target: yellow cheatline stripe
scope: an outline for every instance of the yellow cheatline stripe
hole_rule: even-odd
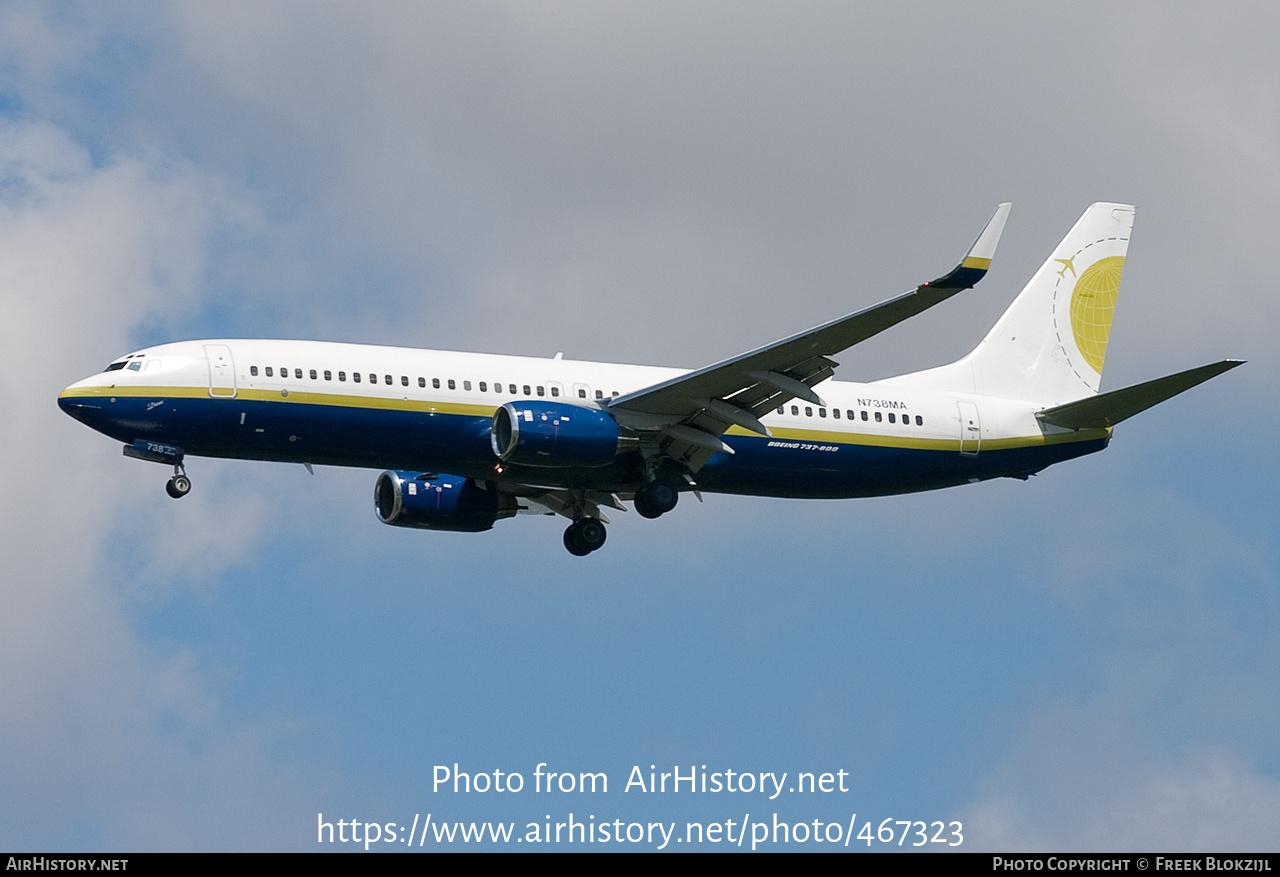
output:
[[[240,389],[236,397],[209,397],[207,387],[116,386],[106,387],[72,388],[64,391],[60,397],[196,398],[229,401],[239,400],[311,404],[364,409],[410,411],[478,417],[491,417],[497,406],[439,402],[435,400],[418,400],[292,391],[283,397],[280,390]],[[836,431],[772,427],[773,439],[817,443],[947,451],[959,450],[960,438],[915,437],[901,435],[840,432]],[[1087,429],[1070,432],[981,439],[981,451],[1041,446],[1106,438],[1110,433],[1110,429]],[[726,432],[727,436],[764,438],[735,424]]]
[[[97,397],[126,397],[209,398],[208,387],[142,386],[130,386],[110,385],[102,387],[74,387],[66,389],[60,394],[60,398]]]
[[[302,404],[318,404],[340,407],[386,410],[414,411],[490,417],[497,406],[473,405],[435,401],[308,392],[304,390],[271,390],[239,388],[235,396],[211,396],[206,387],[140,386],[115,386],[107,387],[72,388],[64,391],[60,397],[186,398],[228,401],[255,401]]]
[[[997,450],[1010,448],[1040,446],[1072,443],[1107,438],[1111,433],[1111,429],[1083,429],[1078,431],[1045,435],[1030,435],[1026,436],[996,439],[982,439],[981,450]]]
[[[965,258],[960,265],[965,268],[988,270],[992,260],[988,258],[970,257]]]
[[[944,450],[959,449],[959,439],[922,438],[901,436],[771,427],[772,439],[786,441],[797,441],[816,444],[834,444],[908,448],[934,450]],[[734,436],[748,436],[759,438],[758,434],[752,433],[734,425],[726,434]]]
[[[770,428],[774,439],[812,443],[838,444],[932,450],[958,450],[961,444],[959,438],[914,437],[910,436],[779,428]],[[985,438],[981,439],[981,450],[996,450],[1040,446],[1106,438],[1111,432],[1105,429],[1090,429],[1050,435],[1037,434],[1013,437]],[[728,430],[727,435],[761,437],[756,434],[735,425]]]

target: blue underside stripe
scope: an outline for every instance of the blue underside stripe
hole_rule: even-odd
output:
[[[185,398],[81,398],[63,400],[65,409],[86,424],[125,443],[147,439],[179,445],[190,455],[449,473],[485,479],[494,477],[495,458],[489,441],[490,417],[480,416],[233,399]],[[816,498],[870,496],[932,489],[993,477],[1030,474],[1054,463],[1103,449],[1107,439],[981,451],[977,456],[961,456],[958,451],[879,446],[837,442],[779,448],[763,437],[734,435],[728,439],[737,453],[716,455],[696,474],[698,488],[713,492]],[[639,479],[637,455],[626,455],[610,468],[572,470],[505,467],[506,477],[526,482],[629,492]]]

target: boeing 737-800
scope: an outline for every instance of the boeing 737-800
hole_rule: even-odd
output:
[[[1106,202],[1091,205],[980,344],[967,357],[949,365],[870,383],[835,382],[836,354],[976,284],[988,270],[1011,205],[1001,204],[964,258],[952,271],[901,296],[744,354],[693,371],[603,363],[290,340],[207,340],[167,344],[131,353],[63,391],[58,402],[69,415],[121,442],[125,455],[174,467],[167,492],[178,499],[192,488],[183,464],[188,455],[387,469],[375,481],[375,511],[385,524],[436,530],[480,532],[517,513],[561,514],[571,521],[563,541],[573,555],[587,555],[605,543],[606,508],[625,510],[628,501],[647,519],[672,511],[681,493],[713,492],[799,498],[865,497],[927,490],[1004,477],[1025,478],[1055,463],[1104,449],[1118,422],[1241,363],[1228,360],[1099,395],[1100,380],[1135,208]]]

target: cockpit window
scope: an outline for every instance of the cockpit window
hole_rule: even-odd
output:
[[[143,364],[141,360],[135,360],[128,363],[127,369],[134,371],[140,371]]]
[[[124,368],[126,364],[126,361],[122,360],[121,361],[113,362],[104,369],[104,373],[119,370]]]

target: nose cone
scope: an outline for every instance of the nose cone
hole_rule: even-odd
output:
[[[103,401],[95,396],[85,394],[79,384],[74,384],[62,391],[58,398],[58,405],[65,413],[93,427],[94,412],[101,412],[103,405]]]
[[[58,398],[58,406],[69,415],[96,430],[110,434],[111,422],[111,405],[115,400],[107,395],[108,388],[102,387],[96,376],[73,384],[62,391]]]

